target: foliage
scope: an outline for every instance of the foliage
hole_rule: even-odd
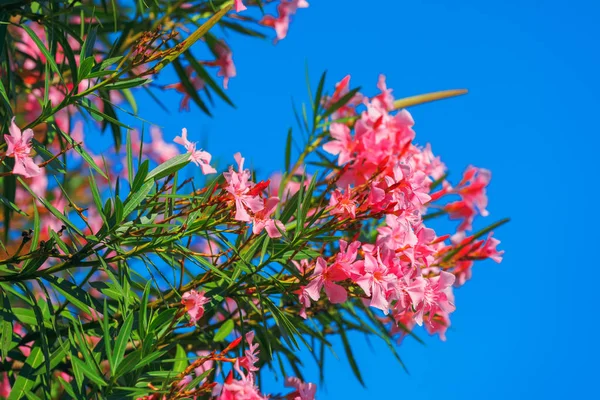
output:
[[[415,146],[412,116],[404,108],[465,93],[460,89],[395,100],[381,76],[377,95],[369,97],[350,87],[349,75],[329,91],[324,73],[306,105],[296,112],[298,127],[288,131],[283,172],[260,178],[244,167],[244,157],[236,153],[234,166],[219,174],[211,164],[211,154],[197,147],[184,128],[173,144],[165,142],[158,128],[138,132],[127,120],[141,121],[135,98],[146,94],[160,104],[160,91],[176,90],[182,94],[181,110],[189,110],[190,99],[201,113],[209,115],[214,97],[234,106],[226,91],[228,80],[236,75],[230,48],[214,31],[265,39],[273,27],[278,41],[285,37],[291,17],[309,4],[302,0],[256,1],[107,1],[5,1],[0,7],[0,115],[5,141],[2,145],[0,273],[0,398],[92,398],[262,398],[258,370],[285,377],[288,392],[271,398],[315,398],[316,385],[305,383],[299,349],[308,349],[324,380],[324,363],[334,337],[340,337],[347,360],[358,380],[363,382],[348,333],[354,331],[382,339],[396,356],[398,343],[420,325],[444,339],[454,307],[453,288],[468,281],[474,261],[490,258],[499,262],[502,254],[490,232],[507,220],[470,234],[474,217],[486,214],[489,171],[470,166],[454,187],[448,182],[444,164],[426,147]],[[112,135],[113,146],[105,151],[89,147],[89,127],[84,136],[84,122]],[[455,234],[439,235],[428,226],[433,218],[444,216],[461,220]],[[158,75],[165,68],[173,71],[179,81],[163,85]]]

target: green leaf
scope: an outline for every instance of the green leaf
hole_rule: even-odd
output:
[[[360,87],[351,90],[343,96],[337,101],[331,105],[327,109],[321,117],[321,119],[325,119],[326,118],[345,105],[359,92],[360,88]]]
[[[125,79],[103,86],[103,89],[108,90],[120,90],[132,88],[142,86],[146,84],[151,82],[152,80],[148,78],[141,78],[137,77],[135,78],[131,78]]]
[[[207,21],[189,36],[185,40],[177,51],[171,53],[157,64],[154,68],[154,71],[157,72],[176,59],[192,45],[201,38],[232,8],[233,4],[229,3],[216,13]]]
[[[120,330],[114,345],[113,356],[111,363],[111,365],[114,365],[113,369],[116,370],[123,359],[125,353],[126,347],[131,335],[133,324],[134,314],[130,314],[125,320]]]
[[[91,367],[79,359],[72,355],[71,360],[73,367],[87,377],[87,378],[98,386],[102,387],[107,386],[106,381],[98,373],[91,369]]]
[[[216,342],[220,342],[225,340],[233,330],[235,326],[233,320],[229,319],[223,323],[215,335],[214,339],[212,339]]]
[[[20,209],[14,203],[3,196],[0,196],[0,202],[4,204],[4,206],[8,208],[12,211],[14,211],[24,216],[27,216],[27,214]]]
[[[91,57],[90,57],[83,60],[80,65],[78,75],[78,81],[81,81],[80,82],[88,77],[91,72],[94,65],[95,60]]]
[[[189,50],[184,52],[184,56],[199,77],[224,101],[231,106],[235,107],[234,103],[229,98],[221,87],[212,77],[206,70],[196,59]]]
[[[8,400],[18,400],[23,398],[25,394],[31,391],[37,381],[37,377],[35,375],[36,370],[41,366],[44,361],[44,357],[41,348],[36,346],[31,351],[12,388],[8,397]]]
[[[190,153],[185,153],[172,158],[164,163],[161,164],[154,169],[146,176],[145,181],[149,181],[151,180],[155,181],[165,177],[178,171],[188,164],[190,160]]]
[[[50,275],[46,275],[42,277],[49,282],[55,290],[65,297],[69,302],[82,311],[91,314],[90,306],[93,309],[100,309],[96,307],[93,302],[90,294],[83,290],[75,284],[62,278]]]
[[[188,365],[188,358],[186,352],[183,347],[179,344],[176,345],[176,350],[175,359],[173,367],[173,372],[176,374],[183,372]]]
[[[27,24],[21,24],[18,26],[25,30],[35,43],[37,47],[43,54],[46,60],[47,65],[49,65],[52,70],[59,76],[60,80],[64,83],[64,81],[59,69],[58,65],[56,64],[55,59],[46,47],[45,45],[37,35]]]
[[[83,60],[87,59],[93,56],[94,45],[95,45],[97,34],[97,26],[92,26],[87,35],[85,41],[82,46],[80,53],[80,59]]]
[[[141,188],[135,191],[130,192],[130,193],[124,204],[123,214],[123,218],[127,218],[145,199],[148,194],[154,186],[154,181],[146,181]]]
[[[210,116],[211,116],[210,110],[208,109],[206,105],[199,96],[196,88],[191,82],[189,78],[187,73],[179,61],[176,58],[173,62],[173,66],[180,81],[184,88],[186,92],[198,107],[205,113]]]
[[[2,357],[2,359],[6,359],[9,351],[12,347],[13,330],[12,319],[13,318],[10,303],[8,298],[5,294],[4,291],[0,291],[0,298],[2,301],[2,308],[0,316],[0,330],[1,334],[0,341],[0,354]]]
[[[292,128],[289,128],[287,136],[286,144],[285,149],[285,163],[284,168],[285,166],[285,171],[291,172],[290,169],[291,160],[292,140]]]
[[[326,70],[322,75],[319,82],[316,93],[313,105],[313,112],[315,120],[314,122],[316,122],[316,120],[321,103],[326,76]]]
[[[364,382],[357,363],[354,357],[350,343],[346,334],[345,329],[341,322],[339,317],[336,318],[339,328],[340,338],[341,338],[345,352],[351,368],[354,374],[363,387],[366,386]]]
[[[132,187],[131,191],[134,191],[139,190],[145,181],[148,174],[149,168],[149,160],[144,160],[139,166],[131,187]]]

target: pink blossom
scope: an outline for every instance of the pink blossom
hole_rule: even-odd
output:
[[[294,291],[294,294],[296,294],[301,305],[301,310],[300,308],[299,314],[303,319],[307,319],[306,309],[310,307],[311,305],[311,297],[308,291],[307,290],[307,286],[301,286],[298,290]]]
[[[212,156],[207,152],[200,150],[196,150],[196,142],[190,142],[187,138],[187,129],[183,127],[182,132],[182,136],[177,136],[174,140],[174,142],[184,146],[190,155],[190,160],[195,164],[200,167],[204,175],[216,173],[216,169],[211,166],[210,163]]]
[[[418,239],[411,226],[405,218],[400,218],[394,215],[387,215],[385,221],[387,224],[377,229],[379,235],[377,239],[377,244],[380,246],[386,246],[390,249],[395,250],[414,246],[418,243]]]
[[[346,275],[350,275],[358,254],[358,250],[361,246],[361,242],[357,241],[352,242],[349,246],[345,240],[339,240],[339,251],[336,255],[335,259],[332,265],[332,268],[342,270]]]
[[[207,371],[211,370],[214,366],[215,362],[211,359],[207,359],[209,360],[204,361],[200,366],[194,369],[194,374],[198,377],[202,375]],[[200,350],[202,351],[197,351],[196,353],[199,357],[203,358],[211,354],[209,353],[211,352],[204,350]],[[206,382],[207,378],[205,378],[199,383],[203,383]]]
[[[240,12],[246,10],[247,8],[243,3],[243,1],[241,0],[235,0],[235,10],[236,12]]]
[[[282,237],[280,230],[285,232],[285,227],[281,221],[270,218],[270,216],[275,210],[279,202],[279,197],[271,197],[264,201],[264,208],[254,214],[251,218],[253,225],[253,234],[259,234],[264,229],[266,230],[269,237],[274,238]]]
[[[444,205],[443,209],[447,212],[450,219],[458,219],[462,220],[458,228],[459,231],[471,230],[473,221],[477,213],[477,212],[472,203],[467,202],[463,200],[452,202]]]
[[[340,189],[335,189],[330,198],[329,206],[332,207],[331,214],[336,214],[343,218],[351,217],[352,219],[356,219],[356,203],[351,197],[351,190],[349,186],[344,194]]]
[[[398,277],[395,288],[398,300],[394,310],[396,312],[414,308],[422,302],[427,282],[421,275],[416,268],[409,268],[396,276]]]
[[[15,161],[13,173],[19,175],[29,178],[37,176],[41,174],[41,169],[33,160],[30,155],[32,148],[32,141],[34,133],[32,129],[26,129],[23,133],[15,123],[15,119],[13,116],[9,129],[10,135],[5,134],[4,137],[7,144],[7,149],[5,155],[9,157],[14,157]]]
[[[437,333],[441,341],[446,341],[446,337],[445,335],[448,328],[451,325],[449,315],[448,313],[438,310],[435,316],[424,321],[424,325],[429,334],[433,335]]]
[[[8,398],[11,393],[11,386],[9,378],[7,372],[3,372],[1,377],[2,377],[1,381],[0,382],[0,397],[4,398]]]
[[[250,192],[254,184],[250,179],[250,171],[244,168],[244,159],[239,152],[234,155],[234,158],[238,164],[238,172],[234,171],[231,165],[229,171],[223,173],[228,185],[226,189],[234,198],[236,206],[236,213],[234,219],[238,221],[250,222],[251,218],[246,208],[256,213],[264,208],[264,202],[259,196]]]
[[[355,144],[351,135],[348,126],[338,123],[333,123],[330,127],[330,134],[334,140],[330,141],[323,145],[323,149],[327,152],[333,155],[338,155],[338,165],[342,165],[351,160],[352,160],[352,155],[354,151]]]
[[[183,294],[181,302],[185,307],[185,309],[188,314],[190,318],[190,325],[195,325],[200,318],[204,315],[204,305],[210,302],[209,298],[205,297],[205,292],[203,291],[198,292],[194,290],[191,290]]]
[[[432,278],[427,278],[427,284],[424,291],[423,300],[416,308],[415,321],[422,326],[425,314],[429,313],[429,319],[433,318],[436,313],[440,312],[451,313],[456,309],[452,301],[452,286],[455,280],[455,276],[453,274],[443,271],[441,271],[440,275]]]
[[[482,259],[490,258],[497,263],[501,263],[504,251],[497,251],[497,245],[500,244],[500,241],[492,237],[494,232],[490,232],[486,239],[476,251],[472,251],[470,254],[471,257]]]
[[[322,257],[317,258],[311,281],[305,289],[309,297],[316,301],[320,298],[320,289],[324,286],[327,297],[331,303],[342,303],[346,301],[347,297],[347,293],[345,288],[333,282],[344,280],[348,278],[347,273],[338,266],[334,265],[329,267],[326,262]]]
[[[220,394],[217,400],[266,400],[267,398],[261,395],[258,389],[255,385],[253,373],[244,374],[239,367],[239,361],[236,361],[234,368],[240,375],[242,379],[236,380],[233,379],[232,375],[228,376],[223,386]]]
[[[207,62],[203,63],[210,66],[219,66],[219,71],[217,72],[217,76],[223,76],[223,86],[226,90],[228,88],[228,84],[229,78],[236,77],[236,68],[233,62],[231,49],[227,45],[224,41],[217,41],[214,47],[214,51],[218,57],[215,61]]]
[[[482,216],[487,216],[488,214],[486,209],[488,200],[487,201],[486,188],[491,179],[491,173],[489,170],[477,168],[472,166],[469,166],[463,175],[463,178],[458,186],[457,193],[461,196],[464,201],[477,207],[477,208]]]
[[[302,382],[299,378],[295,377],[286,378],[284,386],[289,387],[296,389],[296,391],[292,393],[287,396],[288,399],[299,400],[314,400],[315,398],[317,388],[316,384],[312,383],[306,383]]]
[[[355,264],[355,269],[357,276],[353,279],[355,283],[361,287],[367,296],[371,296],[370,306],[380,309],[387,315],[389,311],[388,293],[392,290],[398,278],[390,272],[388,266],[382,260],[380,248],[375,247],[371,250],[369,247],[363,246],[365,250],[364,262]]]
[[[392,89],[388,89],[386,83],[386,79],[385,75],[380,75],[377,86],[381,90],[381,94],[377,96],[372,99],[373,102],[378,102],[381,107],[389,111],[393,110],[394,106],[394,97],[391,95]]]
[[[152,141],[150,145],[151,153],[154,159],[160,164],[161,164],[180,154],[176,146],[170,143],[164,142],[162,131],[157,126],[152,126],[150,130]],[[210,156],[207,161],[210,162]],[[188,150],[186,145],[186,150]]]
[[[260,23],[265,26],[271,27],[275,29],[277,38],[276,41],[284,39],[287,35],[290,22],[290,17],[295,14],[298,8],[307,8],[309,5],[306,0],[281,0],[281,3],[277,6],[278,16],[276,17],[269,15],[264,16]]]
[[[245,337],[248,347],[245,351],[243,357],[239,358],[239,365],[247,370],[247,371],[252,372],[258,371],[260,369],[255,365],[259,360],[258,356],[259,350],[258,352],[259,343],[253,343],[255,332],[250,330]]]
[[[351,76],[347,74],[340,82],[336,83],[333,95],[329,98],[323,98],[323,107],[327,109],[340,100],[345,95],[349,92],[350,88],[349,85]],[[336,120],[355,116],[356,112],[355,107],[360,104],[363,96],[357,93],[348,103],[342,106],[331,115],[332,120]]]
[[[180,93],[185,94],[180,104],[180,111],[190,111],[189,102],[191,97],[188,93],[185,86],[180,82],[171,84],[164,86],[165,89],[174,89]],[[205,84],[204,80],[198,76],[192,66],[186,66],[186,73],[189,78],[192,85],[195,90],[198,91],[204,88]]]

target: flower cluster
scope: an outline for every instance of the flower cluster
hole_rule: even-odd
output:
[[[337,118],[357,118],[354,125],[334,121],[329,128],[332,140],[323,145],[324,151],[337,156],[337,162],[342,168],[335,180],[338,186],[330,194],[329,213],[345,224],[375,221],[377,234],[373,243],[340,240],[337,253],[326,259],[320,256],[313,265],[309,284],[296,291],[301,304],[301,315],[305,317],[311,301],[319,301],[322,288],[331,303],[344,303],[349,295],[367,298],[369,305],[388,315],[398,324],[408,326],[425,324],[430,332],[439,332],[442,337],[449,323],[449,314],[455,310],[452,284],[461,284],[470,277],[473,261],[489,258],[499,262],[503,253],[496,250],[498,241],[492,237],[479,241],[466,236],[465,230],[470,229],[473,218],[477,213],[485,217],[487,201],[485,189],[491,179],[489,171],[472,167],[468,168],[459,184],[454,188],[444,179],[445,165],[432,154],[429,144],[424,149],[413,144],[415,136],[412,116],[405,110],[394,113],[394,99],[382,76],[377,84],[382,93],[371,99],[358,95],[354,98],[362,100],[365,110],[359,113],[356,108],[361,104],[353,99],[338,113]],[[450,244],[445,243],[449,235],[439,237],[434,230],[425,225],[423,217],[434,201],[451,194],[459,195],[462,200],[446,204],[442,208],[450,217],[464,219]],[[335,101],[348,92],[349,76],[336,86],[335,94],[328,102]],[[442,190],[431,193],[433,182],[442,179]]]
[[[251,175],[250,170],[244,168],[244,159],[239,152],[233,156],[237,163],[237,172],[231,165],[228,172],[223,173],[227,183],[226,190],[231,196],[235,205],[235,221],[252,222],[253,226],[253,233],[258,234],[265,229],[271,238],[276,238],[281,237],[281,232],[285,232],[285,226],[278,220],[271,218],[279,202],[279,198],[274,196],[265,198],[262,197],[263,192],[268,186],[269,182],[261,182],[257,184],[251,181]]]

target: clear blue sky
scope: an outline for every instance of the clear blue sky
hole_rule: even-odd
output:
[[[360,336],[354,336],[357,356],[368,387],[364,389],[354,380],[347,364],[329,357],[325,390],[319,392],[319,399],[368,398],[472,399],[597,398],[594,386],[598,371],[598,322],[597,245],[596,177],[599,146],[600,64],[598,44],[600,8],[597,2],[433,0],[408,1],[312,0],[309,10],[300,10],[287,38],[275,46],[268,41],[230,38],[239,75],[230,81],[229,94],[238,107],[234,110],[219,102],[211,120],[192,105],[192,112],[167,115],[145,100],[140,107],[142,116],[164,127],[168,138],[174,137],[184,127],[222,162],[230,163],[232,154],[240,150],[263,175],[282,167],[286,129],[295,123],[289,102],[292,95],[299,102],[306,100],[305,61],[309,63],[314,85],[321,72],[327,68],[330,87],[347,73],[367,93],[374,93],[378,74],[385,73],[397,97],[450,88],[469,88],[470,95],[412,109],[418,143],[432,142],[434,153],[440,154],[456,178],[469,163],[494,171],[489,193],[491,214],[483,224],[508,216],[513,222],[495,232],[506,252],[503,264],[483,263],[475,268],[472,281],[455,293],[457,306],[446,343],[428,337],[426,347],[408,339],[399,349],[411,373],[405,374],[383,345],[374,342],[371,349]],[[178,107],[179,95],[167,94],[163,97],[173,111]],[[317,372],[308,361],[307,377],[317,380]],[[266,389],[276,393],[282,386],[268,381]]]

